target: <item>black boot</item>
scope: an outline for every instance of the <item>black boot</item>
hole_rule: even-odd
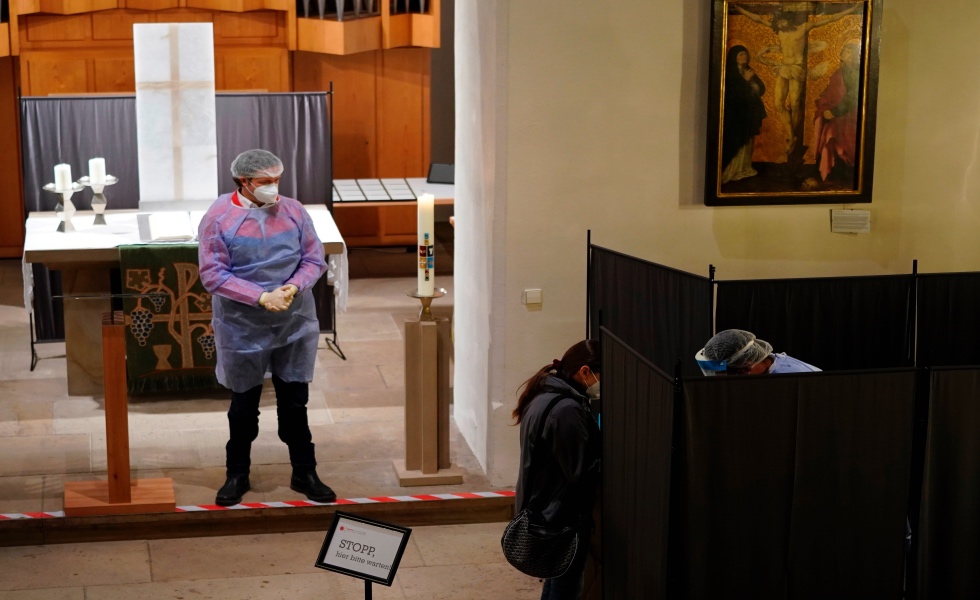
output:
[[[309,499],[315,502],[326,503],[332,502],[336,500],[336,495],[332,489],[320,481],[314,469],[307,471],[294,471],[291,478],[290,485],[291,490],[304,494]]]
[[[218,490],[215,503],[220,506],[232,506],[240,503],[244,494],[250,490],[250,484],[248,475],[240,475],[236,476],[228,476],[223,486]]]

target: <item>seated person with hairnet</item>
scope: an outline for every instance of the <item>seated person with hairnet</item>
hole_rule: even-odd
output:
[[[706,376],[718,375],[769,374],[811,372],[816,372],[820,369],[783,353],[774,354],[769,343],[756,337],[753,333],[743,330],[731,329],[720,332],[711,338],[696,356],[699,367]]]
[[[280,159],[266,150],[249,150],[236,157],[230,170],[238,191],[220,196],[208,210],[199,227],[199,251],[200,279],[206,290],[212,294],[212,322],[217,356],[216,375],[219,383],[232,390],[228,418],[230,434],[226,447],[226,483],[217,491],[216,504],[226,506],[238,504],[250,487],[250,449],[259,432],[259,405],[265,373],[271,373],[276,399],[279,438],[287,445],[292,469],[290,488],[317,502],[332,502],[337,495],[317,477],[314,446],[307,416],[308,384],[312,379],[320,330],[311,288],[327,270],[322,243],[318,238],[310,216],[299,201],[278,195],[278,184],[284,168]]]

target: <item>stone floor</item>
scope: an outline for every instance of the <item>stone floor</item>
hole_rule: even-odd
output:
[[[350,279],[349,311],[337,315],[338,336],[346,361],[321,344],[310,395],[309,415],[322,479],[342,498],[384,495],[493,490],[475,458],[453,425],[451,435],[453,463],[466,471],[464,485],[403,488],[398,485],[391,460],[404,457],[404,355],[402,333],[404,320],[418,314],[418,302],[404,294],[415,287],[414,277]],[[66,390],[64,344],[39,344],[40,362],[31,373],[27,313],[23,310],[19,261],[0,261],[0,358],[0,513],[62,510],[64,482],[105,478],[106,454],[102,397],[69,397]],[[216,396],[131,398],[129,423],[133,477],[173,477],[178,505],[210,504],[223,481],[224,445],[227,438],[227,395]],[[269,381],[263,393],[259,437],[253,445],[252,490],[245,501],[284,501],[304,498],[288,489],[289,468],[287,450],[277,437],[274,392]],[[442,277],[438,284],[450,293],[433,308],[437,315],[452,314],[452,277]]]
[[[0,548],[0,600],[179,600],[196,598],[216,600],[354,600],[364,598],[364,582],[314,567],[324,536],[321,532],[162,540],[107,542],[26,547]],[[374,599],[438,600],[499,599],[517,600],[539,598],[541,585],[536,579],[525,577],[503,561],[498,541],[505,524],[493,524],[414,527],[392,587],[373,584]]]
[[[215,600],[351,600],[365,597],[362,581],[312,567],[323,541],[323,532],[34,546],[0,547],[0,600],[180,600],[200,597]],[[411,273],[415,255],[402,249],[352,249],[351,254],[351,288],[349,310],[337,317],[338,337],[346,362],[322,345],[311,391],[310,415],[321,475],[343,498],[414,493],[398,486],[390,461],[404,456],[404,358],[401,322],[418,313],[417,302],[404,294],[416,285]],[[0,444],[0,513],[61,510],[64,481],[105,477],[104,417],[101,397],[67,397],[63,343],[38,346],[42,359],[31,373],[27,315],[22,306],[20,261],[0,261]],[[414,527],[392,588],[373,585],[375,599],[529,599],[540,597],[541,582],[522,575],[504,562],[498,543],[505,523]],[[227,397],[130,399],[131,454],[135,477],[172,476],[179,505],[211,503],[223,479],[223,446],[226,439]],[[260,435],[253,449],[252,492],[245,497],[250,501],[279,501],[302,498],[287,488],[289,469],[286,449],[276,436],[273,392],[269,386],[263,393]],[[464,485],[417,488],[420,493],[492,490],[471,452],[452,427],[452,461],[466,470]],[[437,315],[450,316],[453,302],[451,277],[441,277],[437,283],[451,292],[433,308]],[[451,273],[451,245],[442,264],[442,273]]]

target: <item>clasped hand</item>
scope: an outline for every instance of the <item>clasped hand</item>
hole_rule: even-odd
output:
[[[260,304],[269,311],[276,312],[286,311],[290,306],[293,299],[299,288],[292,284],[286,284],[270,292],[263,293],[260,298]]]

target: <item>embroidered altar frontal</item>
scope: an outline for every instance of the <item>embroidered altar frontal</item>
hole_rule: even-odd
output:
[[[125,297],[123,303],[125,315],[128,389],[131,394],[186,391],[220,388],[215,376],[215,346],[212,325],[211,295],[204,290],[199,277],[197,244],[150,244],[121,246],[120,251],[122,285],[124,294],[145,294],[145,297]]]

